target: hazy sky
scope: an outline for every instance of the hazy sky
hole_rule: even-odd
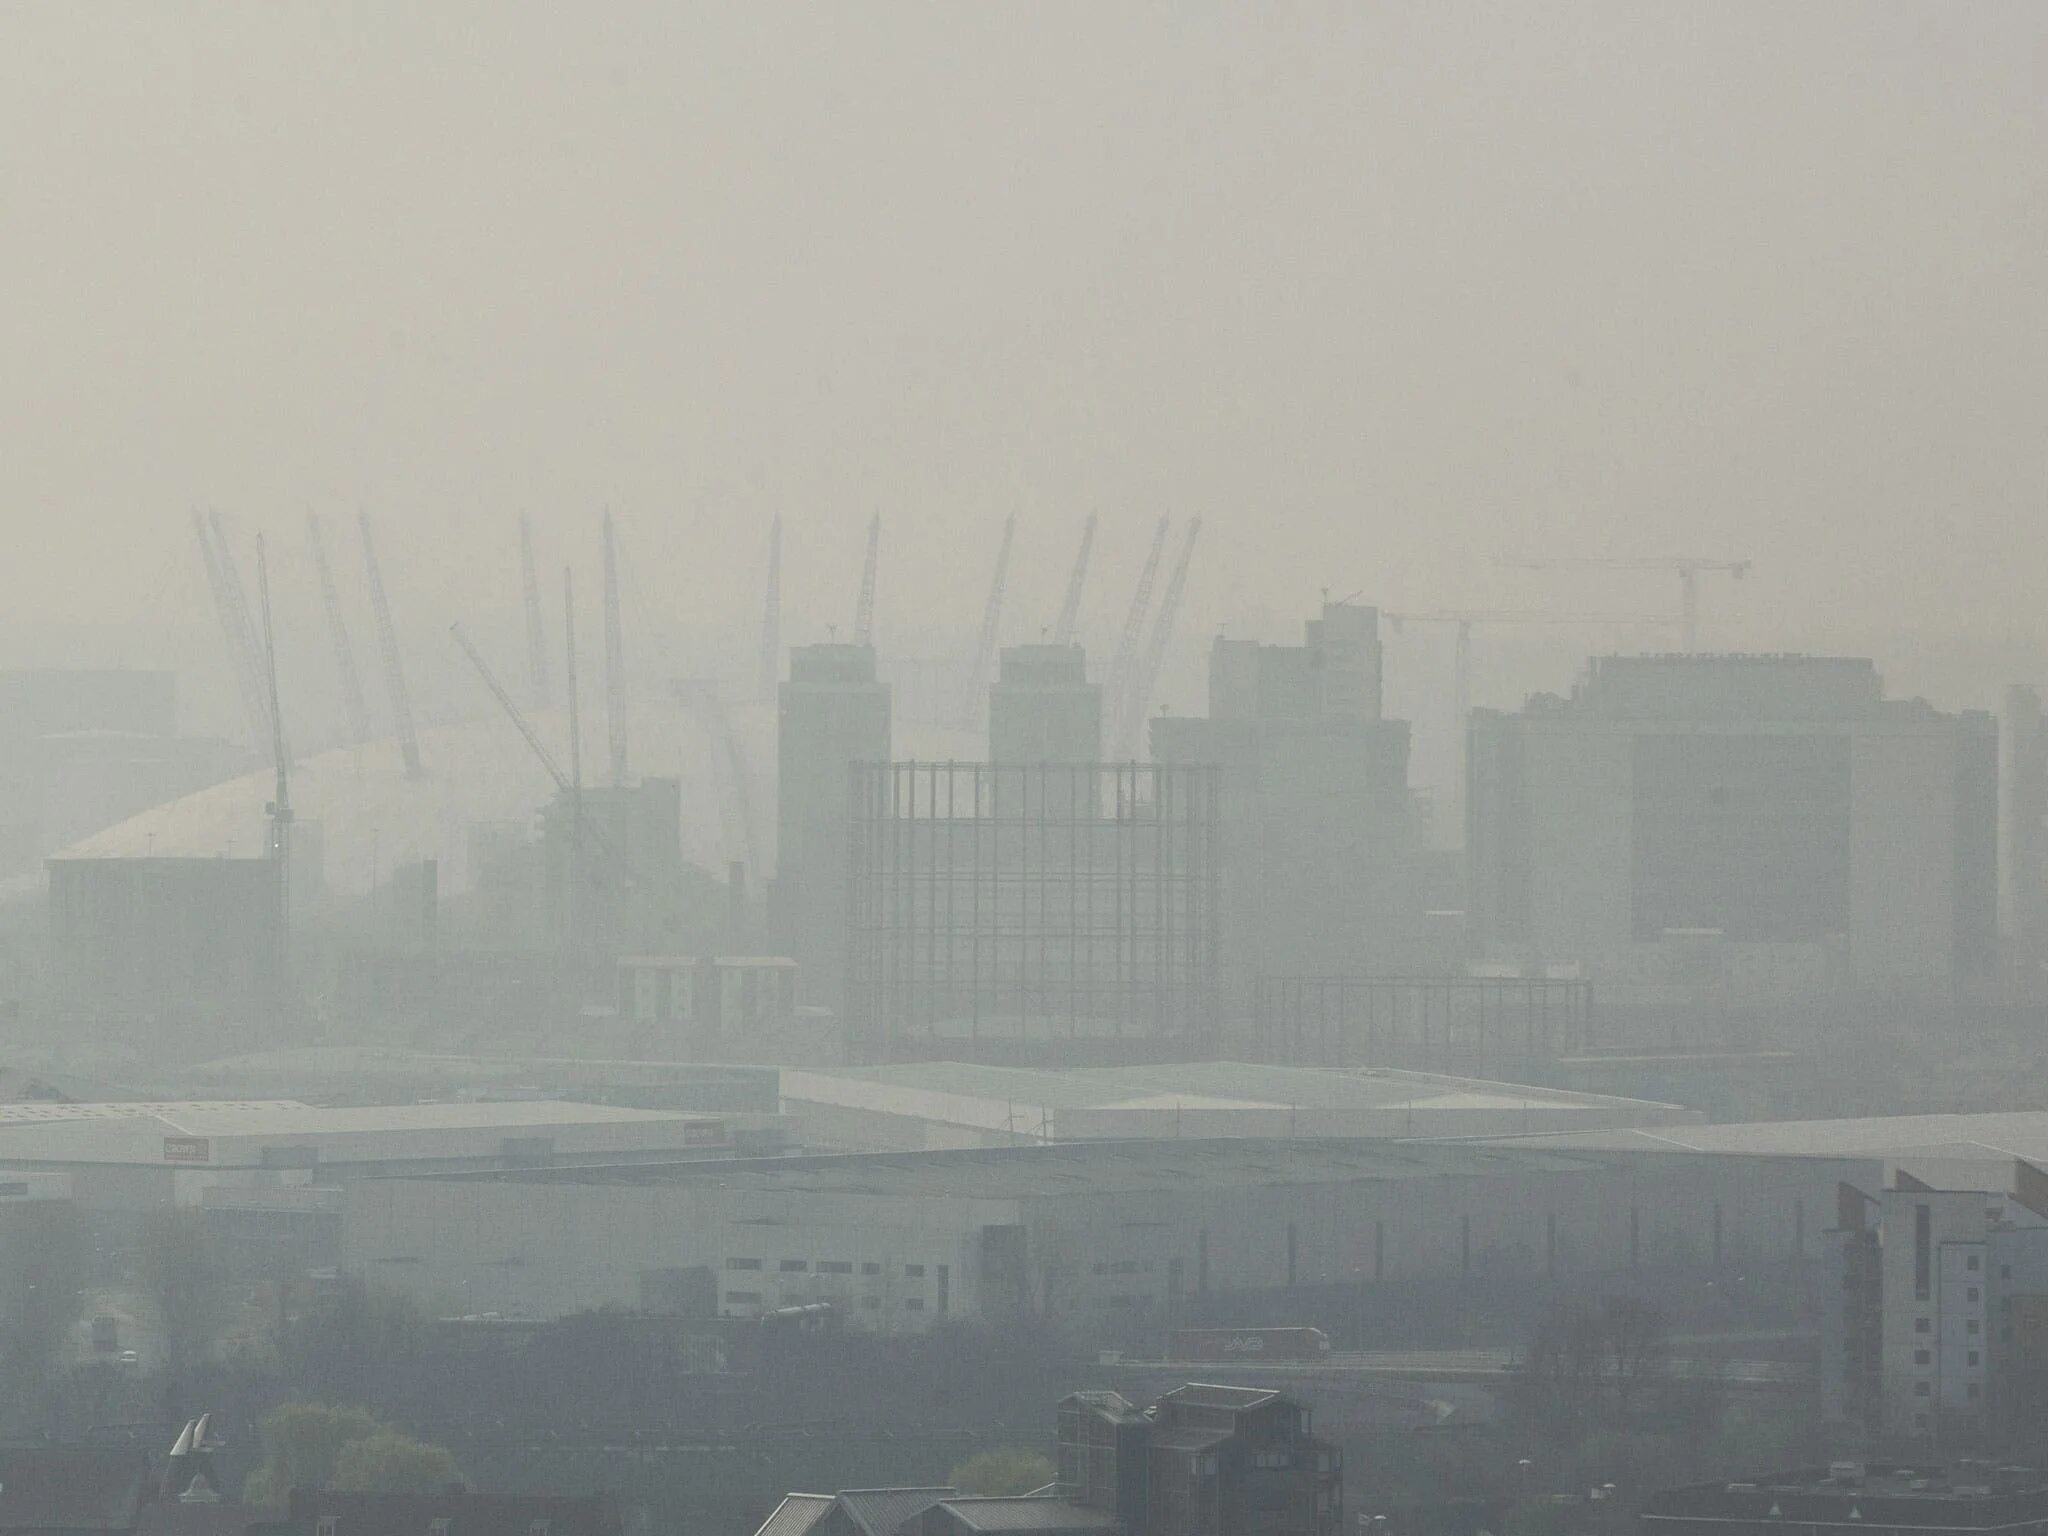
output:
[[[385,563],[424,671],[453,665],[438,630],[516,604],[515,514],[535,516],[548,562],[591,561],[597,507],[620,516],[637,604],[675,622],[753,624],[767,517],[786,515],[788,638],[848,619],[864,521],[879,506],[889,523],[881,631],[973,626],[1002,516],[1022,514],[1012,640],[1050,620],[1081,515],[1103,513],[1091,626],[1113,630],[1157,514],[1207,518],[1173,678],[1191,705],[1201,644],[1219,621],[1284,638],[1324,586],[1402,605],[1667,611],[1676,585],[1662,576],[1501,571],[1517,556],[1695,554],[1754,558],[1752,581],[1706,591],[1718,643],[1879,650],[1896,680],[1977,701],[2048,650],[2048,7],[2039,0],[1526,4],[509,4],[131,4],[0,7],[0,382],[3,629],[20,655],[45,623],[207,631],[184,509],[196,499],[288,543],[302,609],[301,518],[366,505],[385,521]],[[1554,653],[1555,637],[1488,640],[1493,656]]]

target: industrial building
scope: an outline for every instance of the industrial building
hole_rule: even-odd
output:
[[[1100,1139],[1252,1137],[1439,1137],[1676,1124],[1700,1119],[1696,1112],[1672,1105],[1401,1071],[1347,1071],[1204,1061],[1058,1071],[949,1062],[923,1062],[875,1068],[782,1072],[782,1105],[808,1149],[879,1151]]]
[[[145,1211],[201,1204],[220,1187],[332,1186],[364,1178],[597,1163],[606,1165],[780,1151],[779,1117],[762,1114],[705,1115],[550,1101],[410,1104],[354,1108],[320,1108],[289,1101],[29,1107],[36,1115],[0,1118],[0,1169],[67,1173],[81,1208],[91,1211]]]
[[[1233,1022],[1251,1018],[1259,977],[1399,974],[1412,969],[1426,936],[1422,826],[1408,784],[1409,726],[1381,717],[1381,654],[1377,609],[1348,602],[1326,603],[1300,646],[1277,646],[1218,637],[1210,649],[1208,717],[1163,716],[1150,722],[1152,756],[1165,765],[1215,765],[1220,774],[1218,857],[1222,873],[1222,1008]]]
[[[1214,1039],[1221,887],[1216,771],[1203,766],[1042,762],[973,764],[904,762],[854,765],[849,874],[851,926],[847,981],[848,1053],[853,1060],[986,1054],[1037,1055],[1093,1050],[1111,1054],[1184,1054]]]
[[[777,870],[770,892],[770,931],[776,950],[797,960],[804,999],[843,1011],[847,953],[850,764],[885,761],[891,756],[891,692],[877,679],[875,653],[871,645],[830,643],[792,648],[788,680],[781,685],[777,747]]]
[[[1920,701],[1888,700],[1868,659],[1775,655],[1600,657],[1567,699],[1540,696],[1518,712],[1474,711],[1469,728],[1470,913],[1477,945],[1486,959],[1527,967],[1570,963],[1603,985],[1603,999],[1697,993],[1779,1000],[1840,987],[1916,986],[1943,992],[1988,977],[1995,960],[1997,729],[1988,714],[1943,715]]]
[[[853,1328],[919,1332],[944,1319],[1039,1314],[1079,1327],[1218,1292],[1486,1275],[1550,1280],[1666,1263],[1760,1262],[1815,1252],[1841,1182],[1872,1181],[1878,1164],[1866,1159],[1587,1152],[1388,1140],[1251,1138],[1117,1142],[690,1164],[503,1170],[487,1174],[356,1181],[345,1186],[344,1266],[424,1295],[473,1297],[473,1308],[540,1320],[680,1289],[690,1274],[715,1276],[722,1313],[744,1317],[790,1305],[830,1304]]]
[[[624,956],[618,961],[618,1007],[622,1018],[649,1030],[651,1053],[697,1059],[729,1053],[744,1057],[749,1047],[792,1024],[796,1011],[796,961],[785,957],[675,956]]]

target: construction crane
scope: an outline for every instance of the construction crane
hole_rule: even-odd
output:
[[[863,570],[851,642],[860,646],[872,645],[873,619],[881,524],[880,515],[876,512],[869,526]]]
[[[260,533],[255,541],[267,699],[271,724],[271,744],[275,776],[273,798],[265,807],[270,829],[268,854],[272,862],[275,894],[272,980],[275,1006],[281,1016],[287,1006],[289,987],[290,877],[291,830],[293,819],[289,789],[289,756],[286,746],[280,707],[270,588],[264,542]]]
[[[622,625],[616,529],[608,509],[603,515],[605,694],[611,787],[622,788],[627,778],[628,742]]]
[[[197,509],[192,508],[191,519],[231,669],[234,675],[253,741],[260,741],[269,731],[259,677],[244,646],[219,553],[206,520]]]
[[[326,555],[317,517],[309,513],[307,520],[309,546],[321,588],[330,637],[343,690],[351,745],[360,745],[370,740],[370,726],[366,700],[355,661],[338,589]]]
[[[1097,516],[1091,513],[1085,521],[1079,550],[1070,574],[1061,608],[1052,633],[1052,644],[1064,646],[1074,644],[1080,605],[1097,526]]]
[[[1193,550],[1202,525],[1200,517],[1190,520],[1183,546],[1150,633],[1141,663],[1133,678],[1120,729],[1117,757],[1134,758],[1141,743],[1139,738],[1156,687],[1185,587]]]
[[[772,702],[776,699],[780,670],[780,634],[782,521],[779,514],[772,519],[766,590],[763,613],[757,674],[757,697],[763,702]]]
[[[1131,686],[1131,674],[1137,658],[1138,648],[1169,526],[1168,518],[1162,517],[1159,521],[1128,612],[1111,667],[1106,694],[1110,709],[1112,730],[1120,734],[1125,703]]]
[[[403,673],[401,656],[375,549],[371,524],[366,513],[359,513],[359,522],[367,575],[383,660],[387,690],[407,778],[418,778],[423,772],[420,750]]]
[[[522,514],[520,522],[521,555],[531,696],[534,708],[546,710],[550,702],[549,676],[542,607],[534,551],[530,517]]]
[[[208,521],[229,610],[229,622],[256,701],[259,738],[270,731],[267,695],[263,686],[264,660],[263,649],[236,561],[218,511],[209,509]]]
[[[981,718],[989,688],[995,671],[1001,612],[1004,601],[1016,522],[1014,513],[1006,520],[979,633],[970,676],[970,707],[976,720]]]
[[[1625,558],[1577,557],[1514,562],[1518,569],[1601,568],[1621,570],[1649,570],[1675,572],[1680,580],[1681,601],[1680,620],[1683,650],[1690,655],[1698,650],[1698,578],[1703,573],[1725,573],[1738,582],[1746,576],[1753,562],[1747,559],[1717,560],[1687,557]]]

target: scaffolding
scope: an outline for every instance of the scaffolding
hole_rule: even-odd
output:
[[[894,762],[851,765],[847,1038],[854,1054],[876,1060],[1083,1042],[1139,1051],[1200,1048],[1214,1038],[1218,1003],[1218,769],[1210,765]]]
[[[1259,1048],[1265,1060],[1284,1064],[1341,1067],[1367,1066],[1481,1075],[1578,1054],[1592,1042],[1593,1000],[1591,983],[1576,979],[1497,977],[1329,977],[1265,976],[1257,979],[1256,1013]]]

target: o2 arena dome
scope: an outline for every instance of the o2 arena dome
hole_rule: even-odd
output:
[[[309,755],[293,763],[289,793],[299,827],[315,828],[324,886],[332,896],[367,895],[399,865],[428,858],[438,859],[443,891],[472,889],[471,830],[481,823],[533,828],[556,786],[511,721],[496,715],[420,732],[421,774],[407,777],[395,737]],[[731,703],[715,713],[663,700],[634,703],[628,717],[629,779],[672,778],[680,781],[682,854],[691,862],[721,875],[729,861],[744,861],[754,879],[774,869],[776,706],[767,702]],[[259,856],[267,847],[266,807],[275,777],[267,770],[242,776],[145,812],[64,848],[56,858]],[[900,757],[971,760],[985,756],[985,744],[976,732],[899,722],[895,746]],[[567,711],[533,711],[529,721],[560,765],[570,762]],[[585,785],[606,783],[604,722],[587,712],[583,724]],[[729,749],[714,721],[722,719],[733,740]]]

